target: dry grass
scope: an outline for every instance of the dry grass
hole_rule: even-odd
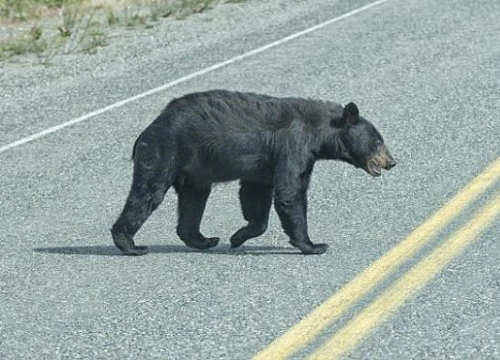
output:
[[[0,60],[15,59],[21,56],[31,55],[41,64],[49,64],[55,55],[82,52],[92,54],[108,44],[106,36],[107,30],[112,27],[125,27],[129,28],[144,27],[150,28],[162,18],[171,17],[182,19],[190,15],[208,10],[221,0],[0,0]],[[224,2],[240,2],[243,0],[227,0]]]

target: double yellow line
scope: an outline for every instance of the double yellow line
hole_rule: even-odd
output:
[[[409,236],[357,276],[325,302],[255,356],[252,360],[275,360],[286,359],[300,350],[387,277],[425,245],[442,229],[447,225],[484,192],[495,184],[500,177],[500,156],[446,204],[412,232]],[[500,213],[500,192],[473,218],[408,272],[354,318],[338,331],[321,347],[307,359],[309,360],[337,359],[354,348],[359,341],[421,288],[484,230]]]

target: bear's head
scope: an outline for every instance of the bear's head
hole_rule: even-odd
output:
[[[344,107],[342,117],[332,120],[331,125],[340,130],[337,134],[336,158],[342,161],[348,162],[358,168],[362,168],[368,173],[373,176],[381,176],[381,169],[389,170],[397,164],[385,145],[382,137],[372,123],[359,115],[359,110],[355,103],[351,102]]]

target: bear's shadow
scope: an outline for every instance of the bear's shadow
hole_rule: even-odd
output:
[[[291,247],[259,246],[243,246],[236,249],[232,249],[227,245],[220,245],[216,247],[202,251],[186,247],[185,245],[180,244],[178,245],[152,245],[148,246],[149,250],[149,254],[161,253],[165,254],[172,253],[197,253],[211,255],[236,255],[240,256],[245,255],[303,255],[300,251]],[[63,247],[40,247],[32,249],[36,252],[41,253],[67,255],[82,255],[105,256],[123,256],[119,250],[114,246],[65,246]]]

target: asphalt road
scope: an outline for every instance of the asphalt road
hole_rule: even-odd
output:
[[[390,0],[258,53],[92,117],[77,124],[0,153],[0,359],[250,359],[320,305],[353,282],[354,278],[399,244],[500,157],[500,65],[500,2],[492,0]],[[171,193],[138,234],[135,242],[151,246],[151,254],[136,258],[120,256],[110,241],[109,229],[122,208],[131,180],[130,150],[135,138],[171,98],[188,92],[211,88],[222,88],[330,99],[344,103],[352,101],[378,126],[399,166],[377,179],[347,165],[334,162],[318,163],[309,193],[309,225],[312,241],[329,243],[330,248],[323,256],[302,256],[289,245],[274,213],[267,233],[235,252],[228,251],[230,235],[244,223],[238,205],[236,183],[214,187],[201,229],[208,236],[221,236],[221,245],[207,252],[190,251],[175,237],[175,195]],[[169,33],[170,47],[160,46],[161,34],[128,39],[115,60],[76,58],[50,69],[8,68],[2,72],[0,99],[0,147],[167,83],[369,4],[369,0],[324,3],[320,1],[278,2],[275,7],[250,1],[217,9],[211,14],[188,19]],[[437,233],[391,273],[371,285],[370,290],[303,347],[289,355],[295,359],[308,358],[390,290],[391,286],[458,231],[470,243],[440,267],[431,261],[406,287],[416,289],[404,302],[394,295],[376,309],[381,321],[363,318],[355,333],[369,330],[342,354],[349,359],[500,359],[500,220],[493,216],[478,233],[464,233],[468,220],[485,219],[481,212],[500,190],[498,165],[479,186],[483,190],[462,212],[451,206],[449,223],[436,222]]]

